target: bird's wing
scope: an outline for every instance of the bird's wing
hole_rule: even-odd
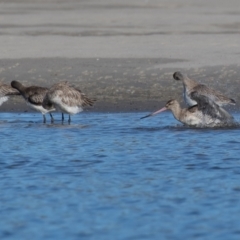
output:
[[[226,120],[234,119],[233,118],[229,113],[219,106],[213,101],[211,99],[204,95],[202,95],[195,91],[191,93],[191,98],[197,102],[198,110],[203,112],[202,113],[205,115],[207,115],[213,119]]]
[[[33,93],[28,97],[28,101],[33,104],[36,105],[42,105],[44,97],[44,95],[40,93]]]
[[[193,88],[192,90],[193,92],[196,91],[201,95],[203,95],[207,97],[219,105],[219,102],[223,102],[225,104],[236,104],[236,102],[235,100],[228,97],[224,95],[224,94],[217,90],[210,88],[203,84],[199,84],[199,85]]]
[[[67,104],[70,105],[76,106],[76,105],[81,107],[82,106],[92,106],[96,100],[95,99],[91,99],[87,97],[84,93],[82,93],[80,89],[76,89],[76,88],[69,87],[66,93],[62,95],[62,101]]]
[[[13,88],[9,85],[5,84],[1,84],[0,87],[0,95],[1,97],[5,96],[14,95],[20,95],[19,91],[18,90]]]
[[[192,106],[191,105],[188,109],[189,112],[193,113],[197,111],[198,110],[198,106],[196,105]]]

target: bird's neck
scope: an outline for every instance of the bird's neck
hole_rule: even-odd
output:
[[[194,80],[187,77],[186,76],[183,80],[184,89],[186,87],[189,89],[191,89],[198,85],[198,83]]]
[[[25,91],[25,87],[20,83],[18,82],[19,83],[15,83],[12,87],[18,90],[21,94]]]
[[[176,103],[172,109],[171,110],[176,120],[180,121],[181,116],[182,114],[182,110],[179,103]]]

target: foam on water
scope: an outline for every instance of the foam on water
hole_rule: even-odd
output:
[[[196,129],[180,125],[169,112],[150,119],[138,120],[145,113],[84,113],[74,116],[71,124],[61,124],[61,116],[54,113],[55,124],[43,124],[41,114],[30,114],[2,113],[0,124],[1,143],[0,148],[0,209],[1,213],[0,224],[0,238],[13,239],[51,239],[198,239],[240,239],[239,223],[240,211],[240,166],[239,162],[240,150],[239,128]],[[240,114],[235,114],[237,120]]]

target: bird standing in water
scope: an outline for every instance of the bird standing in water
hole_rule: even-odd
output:
[[[14,81],[11,82],[11,86],[16,89],[18,90],[25,100],[28,106],[35,110],[36,110],[42,113],[43,117],[43,123],[46,123],[46,119],[45,114],[48,113],[49,113],[51,118],[51,122],[55,121],[54,120],[51,112],[56,110],[55,109],[53,106],[54,105],[49,105],[47,109],[42,106],[43,100],[45,96],[48,91],[48,88],[41,87],[37,86],[32,86],[26,87],[22,84],[19,82],[14,80]]]
[[[9,96],[16,95],[20,95],[20,93],[17,89],[13,88],[9,85],[2,83],[0,85],[0,106],[5,102],[8,100]]]
[[[92,106],[96,100],[88,98],[87,96],[78,89],[69,85],[69,84],[66,80],[65,82],[61,82],[53,85],[49,90],[46,95],[43,101],[43,107],[48,109],[48,106],[54,105],[54,106],[58,111],[62,112],[62,121],[64,121],[64,113],[69,114],[69,118],[68,121],[70,124],[71,120],[71,116],[80,112],[83,111],[83,107],[88,106]]]

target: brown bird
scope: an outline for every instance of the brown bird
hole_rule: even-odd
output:
[[[8,100],[9,96],[14,95],[20,95],[19,91],[13,88],[9,85],[2,83],[0,85],[0,106],[5,102]]]
[[[214,89],[207,87],[206,85],[200,84],[192,79],[188,78],[185,74],[184,76],[181,72],[175,72],[173,75],[174,80],[178,80],[182,81],[184,89],[183,91],[184,99],[187,105],[189,106],[193,106],[197,104],[195,100],[191,98],[191,93],[196,91],[199,95],[202,95],[207,97],[220,106],[220,107],[228,104],[232,104],[235,105],[236,103],[234,99],[229,98],[218,91]]]
[[[71,120],[71,116],[80,112],[83,111],[83,107],[88,106],[92,106],[96,100],[88,98],[87,96],[78,89],[74,87],[69,85],[70,84],[66,81],[64,82],[60,82],[56,84],[55,84],[50,88],[45,97],[43,103],[43,107],[48,109],[48,106],[52,104],[58,111],[62,112],[62,121],[64,121],[64,113],[69,114],[69,118],[68,121],[70,124]]]
[[[169,100],[164,107],[159,110],[148,115],[142,118],[153,116],[166,110],[171,110],[176,120],[177,120],[186,125],[191,126],[202,127],[206,127],[225,126],[234,123],[234,118],[226,111],[204,95],[199,95],[199,93],[195,91],[190,94],[191,99],[197,102],[197,105],[190,107],[182,109],[179,104],[177,100]]]
[[[25,100],[28,106],[35,110],[36,110],[42,113],[43,117],[43,122],[46,123],[46,119],[45,114],[48,113],[49,113],[51,118],[51,122],[53,122],[54,121],[51,111],[53,111],[56,109],[52,106],[54,105],[49,105],[47,109],[42,106],[43,100],[48,90],[48,88],[36,86],[32,86],[26,87],[19,82],[14,80],[14,81],[11,82],[11,86],[19,91],[22,96]]]

